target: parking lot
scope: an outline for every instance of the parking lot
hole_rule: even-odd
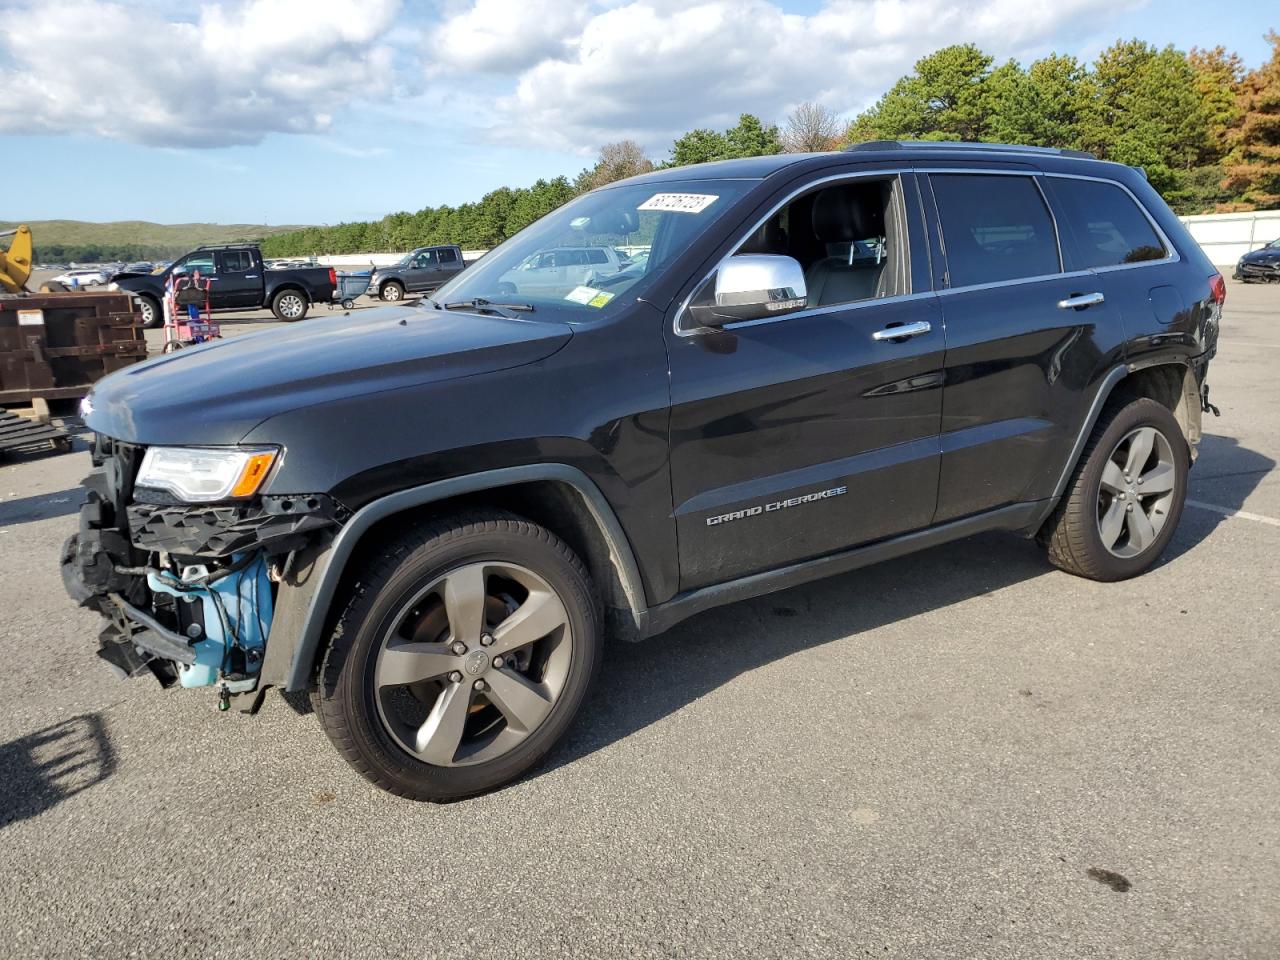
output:
[[[445,806],[418,805],[380,792],[348,769],[317,726],[273,692],[258,718],[217,712],[215,694],[112,679],[93,654],[99,618],[72,606],[57,574],[57,548],[75,529],[85,450],[0,464],[0,626],[0,957],[228,956],[601,957],[1087,957],[1268,958],[1280,955],[1280,655],[1280,287],[1229,285],[1221,345],[1209,378],[1222,418],[1208,416],[1188,506],[1169,552],[1149,575],[1119,584],[1094,584],[1051,569],[1033,541],[989,535],[701,615],[646,644],[610,646],[601,679],[570,736],[532,776],[487,796]],[[224,321],[229,335],[267,322],[238,316]]]

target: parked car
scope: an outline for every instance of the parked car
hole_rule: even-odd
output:
[[[1249,282],[1256,280],[1266,282],[1280,282],[1280,239],[1276,239],[1268,244],[1241,257],[1237,264],[1233,275],[1234,279]]]
[[[85,269],[72,269],[52,278],[51,282],[63,284],[69,287],[83,287],[98,286],[107,283],[107,274],[102,268],[87,268]]]
[[[417,248],[409,253],[398,263],[391,266],[373,268],[368,294],[389,302],[401,301],[407,292],[432,292],[466,267],[461,250],[456,244]]]
[[[1168,546],[1183,510],[1225,295],[1224,280],[1139,171],[1073,151],[936,143],[873,143],[840,153],[762,157],[656,171],[581,195],[501,245],[425,301],[323,321],[325,336],[288,328],[134,365],[97,383],[81,411],[95,436],[88,499],[62,560],[70,596],[107,616],[98,654],[120,672],[217,690],[222,706],[256,710],[268,685],[309,694],[325,734],[362,776],[403,796],[442,801],[490,789],[526,772],[562,738],[592,686],[606,635],[639,640],[713,607],[990,530],[1038,538],[1053,565],[1090,580],[1116,581],[1146,572]],[[506,279],[549,250],[590,250],[653,242],[646,269],[610,289],[586,288],[578,275],[504,294]],[[1157,583],[1150,604],[1183,602]]]
[[[177,274],[192,275],[198,272],[202,278],[211,280],[210,303],[212,311],[241,311],[269,307],[280,321],[294,321],[304,319],[312,303],[326,303],[332,300],[336,284],[336,272],[327,266],[287,270],[265,270],[259,249],[256,245],[237,244],[202,247],[184,256],[160,272],[144,273],[121,273],[112,278],[110,289],[128,292],[134,296],[146,327],[157,327],[163,324],[162,301],[169,278]]]
[[[152,262],[140,261],[125,265],[120,272],[133,273],[151,273],[156,267]]]
[[[623,269],[625,262],[617,250],[608,246],[572,247],[566,246],[535,251],[500,277],[497,290],[505,295],[532,295],[582,286],[592,277],[616,274]]]

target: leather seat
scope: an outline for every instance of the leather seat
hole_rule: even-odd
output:
[[[878,192],[839,187],[822,190],[816,196],[812,212],[812,224],[815,235],[827,246],[828,256],[812,264],[805,273],[809,306],[823,306],[868,299],[877,296],[888,257],[882,258],[879,263],[849,263],[849,256],[831,255],[835,246],[885,235],[884,204]]]

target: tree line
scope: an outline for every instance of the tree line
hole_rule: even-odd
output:
[[[1088,65],[1069,55],[1052,54],[1024,66],[1013,59],[1001,64],[973,44],[950,45],[921,59],[871,107],[845,126],[827,106],[803,103],[779,127],[745,112],[729,130],[693,129],[675,140],[665,161],[654,161],[632,140],[604,145],[595,164],[571,181],[566,177],[538,181],[530,187],[497,189],[472,203],[391,214],[379,220],[309,228],[267,238],[262,246],[269,257],[395,251],[439,243],[457,243],[465,249],[490,248],[583,191],[660,168],[752,156],[833,149],[868,140],[966,140],[1081,149],[1105,159],[1141,167],[1177,213],[1186,214],[1280,207],[1280,33],[1268,32],[1273,54],[1264,65],[1248,71],[1240,57],[1220,46],[1186,52],[1133,40],[1116,42]]]

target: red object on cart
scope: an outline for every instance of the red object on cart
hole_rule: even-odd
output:
[[[201,343],[214,338],[221,338],[220,325],[214,322],[211,316],[210,297],[211,279],[201,279],[198,271],[191,276],[179,275],[170,278],[166,294],[165,339],[163,352],[171,352],[187,345]]]

